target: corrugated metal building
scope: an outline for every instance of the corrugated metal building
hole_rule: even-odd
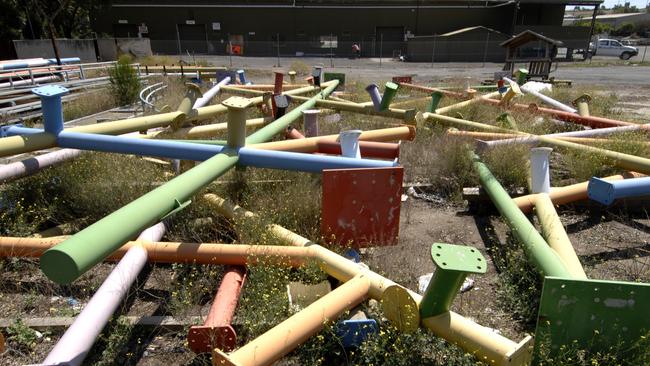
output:
[[[363,57],[390,56],[406,52],[406,39],[420,35],[442,34],[469,27],[483,26],[508,35],[515,34],[520,27],[534,27],[561,28],[566,4],[599,4],[602,0],[482,0],[448,1],[425,0],[360,0],[275,0],[221,1],[193,0],[185,2],[178,0],[114,0],[108,13],[103,14],[94,21],[96,33],[118,37],[149,37],[153,53],[172,54],[186,53],[205,54],[226,54],[230,43],[236,52],[246,55],[321,55],[350,56],[353,43],[360,44]]]

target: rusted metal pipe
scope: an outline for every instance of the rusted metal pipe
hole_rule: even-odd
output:
[[[376,158],[392,160],[399,157],[400,149],[400,145],[395,143],[367,141],[359,141],[360,150],[362,158]],[[337,155],[341,155],[342,151],[341,146],[339,142],[326,139],[321,139],[316,143],[317,152],[326,154]],[[290,139],[302,139],[306,137],[300,133],[300,131],[290,126],[285,134],[285,136]]]
[[[231,324],[245,279],[246,275],[246,267],[238,266],[227,267],[219,288],[210,309],[206,319],[202,326],[197,325],[191,326],[188,332],[188,343],[191,350],[196,353],[200,353],[209,352],[216,347],[225,351],[230,351],[234,349],[236,345],[237,337],[236,333]]]

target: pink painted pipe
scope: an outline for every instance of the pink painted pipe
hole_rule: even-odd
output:
[[[215,347],[227,352],[233,350],[236,346],[237,340],[237,336],[235,331],[231,324],[245,279],[246,275],[246,269],[242,266],[229,266],[224,276],[210,309],[204,325],[200,326],[196,325],[191,327],[188,332],[188,341],[190,349],[196,353],[211,352]]]
[[[60,150],[48,153],[16,162],[0,166],[0,182],[6,183],[25,176],[31,175],[45,168],[59,164],[83,154],[86,151],[73,149],[62,149]]]
[[[140,272],[147,262],[147,251],[141,246],[132,246],[119,262],[61,338],[42,363],[46,365],[53,365],[64,364],[68,366],[81,365],[98,336],[122,301]],[[137,240],[157,242],[161,239],[165,231],[165,225],[161,222],[143,231]]]

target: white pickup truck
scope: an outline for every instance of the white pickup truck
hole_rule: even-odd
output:
[[[623,60],[627,60],[632,57],[638,55],[638,49],[634,47],[630,46],[625,46],[620,42],[616,40],[612,39],[599,39],[596,43],[590,42],[589,46],[589,50],[585,56],[586,59],[592,56],[609,56],[618,57]]]

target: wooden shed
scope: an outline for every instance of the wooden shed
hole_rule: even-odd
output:
[[[556,61],[557,51],[559,47],[563,47],[563,42],[558,40],[553,39],[527,29],[499,45],[506,48],[506,58],[503,70],[512,72],[516,67],[517,64],[525,64],[529,72],[529,77],[540,77],[543,79],[547,79],[551,71],[551,66]]]

